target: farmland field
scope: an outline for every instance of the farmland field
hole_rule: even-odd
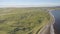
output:
[[[50,14],[48,13],[49,12],[40,8],[0,8],[0,34],[36,34],[36,32],[49,22],[50,18]]]

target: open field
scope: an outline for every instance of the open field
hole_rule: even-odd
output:
[[[47,11],[40,8],[0,8],[0,34],[36,34],[38,31],[39,30],[45,25],[47,24],[45,23],[48,23],[50,19],[50,17],[51,17]]]

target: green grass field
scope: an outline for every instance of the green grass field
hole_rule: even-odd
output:
[[[43,10],[39,8],[0,8],[0,34],[36,34],[36,32],[49,22],[50,18],[50,17],[49,13],[45,10]]]

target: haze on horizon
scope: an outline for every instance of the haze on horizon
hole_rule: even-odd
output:
[[[0,7],[31,7],[42,6],[40,7],[45,6],[60,6],[60,0],[0,0]]]

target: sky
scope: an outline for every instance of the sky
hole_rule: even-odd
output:
[[[12,7],[17,6],[60,6],[60,0],[0,0],[0,7],[7,7],[14,6]]]

